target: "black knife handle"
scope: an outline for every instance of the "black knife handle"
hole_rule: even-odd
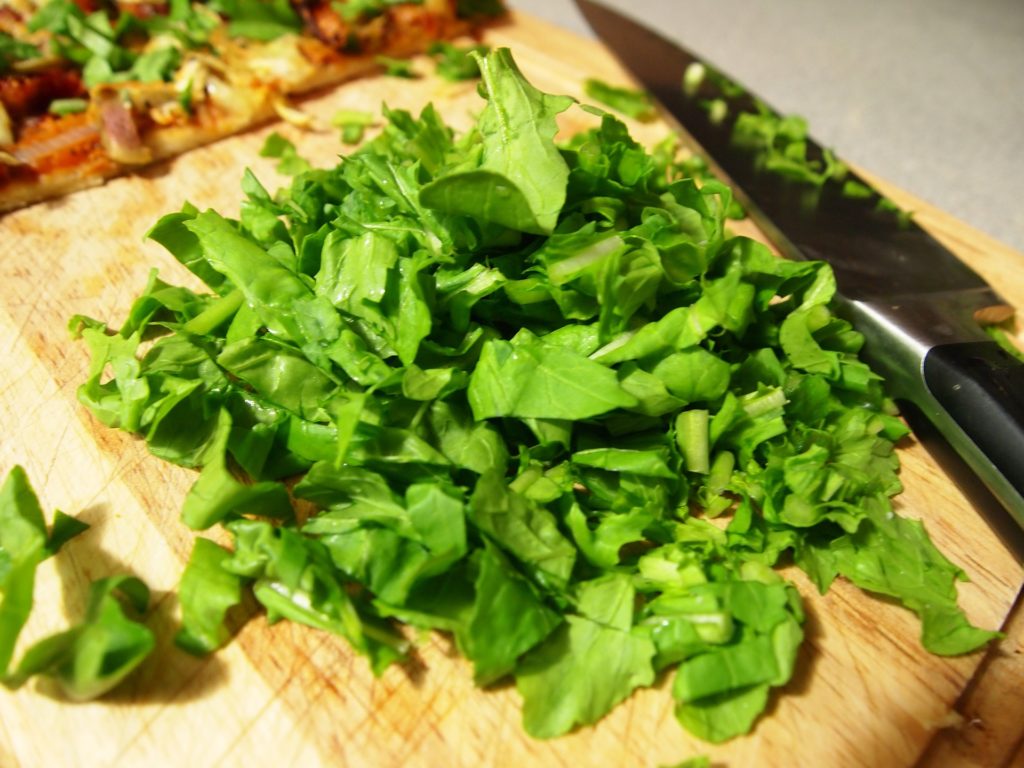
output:
[[[938,345],[928,350],[923,362],[923,375],[926,386],[937,402],[984,454],[1003,478],[1020,496],[1024,498],[1024,363],[1009,354],[993,341],[971,341]]]

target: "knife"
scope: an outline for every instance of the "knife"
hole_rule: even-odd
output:
[[[621,13],[589,0],[575,2],[599,38],[687,136],[717,174],[731,182],[735,195],[772,243],[787,258],[825,260],[833,267],[838,287],[837,309],[865,338],[863,357],[882,376],[893,399],[911,403],[926,416],[1018,523],[1024,529],[1024,364],[1002,349],[983,329],[981,324],[1010,318],[1014,310],[977,274],[913,221],[884,205],[885,199],[854,172],[812,187],[766,168],[759,154],[735,140],[734,127],[739,114],[761,111],[779,116],[762,101],[687,50]],[[808,139],[807,158],[824,161],[833,155]]]

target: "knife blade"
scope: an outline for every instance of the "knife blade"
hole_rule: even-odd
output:
[[[765,167],[763,155],[736,140],[735,127],[739,115],[757,113],[778,116],[766,103],[683,47],[627,16],[590,0],[575,2],[599,38],[650,95],[721,177],[730,182],[737,198],[773,244],[786,258],[826,260],[835,272],[839,295],[837,309],[865,336],[864,359],[886,379],[888,390],[897,401],[910,402],[926,416],[1024,530],[1024,364],[1002,349],[983,329],[981,323],[1009,319],[1014,310],[976,273],[915,222],[888,206],[880,193],[853,172],[813,187]],[[824,162],[834,156],[809,138],[806,143],[807,159]]]

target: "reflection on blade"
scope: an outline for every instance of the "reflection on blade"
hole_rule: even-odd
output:
[[[792,258],[823,259],[832,264],[841,293],[851,300],[891,298],[907,294],[976,292],[978,308],[999,301],[980,277],[833,156],[802,133],[803,126],[793,118],[783,118],[746,91],[670,41],[615,12],[587,0],[577,3],[596,32],[613,46],[615,54],[684,129],[736,188],[736,195],[783,253]]]

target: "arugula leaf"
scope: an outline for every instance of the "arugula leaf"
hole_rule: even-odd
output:
[[[208,4],[210,8],[228,17],[229,21],[228,30],[233,35],[261,41],[270,41],[283,35],[302,31],[302,19],[287,0],[229,0],[214,0]]]
[[[374,124],[376,119],[373,114],[366,111],[345,109],[335,112],[331,119],[331,125],[341,129],[341,141],[346,144],[357,144],[362,141],[366,128]]]
[[[13,64],[19,61],[35,58],[41,55],[39,48],[32,44],[17,39],[6,32],[0,31],[0,74],[4,73],[10,69]]]
[[[436,73],[443,79],[453,82],[476,79],[480,77],[480,58],[485,57],[491,49],[486,45],[464,46],[458,46],[446,41],[434,41],[428,48],[427,53],[434,58]]]
[[[200,537],[195,539],[192,552],[179,584],[179,598],[182,608],[182,626],[174,640],[178,646],[195,655],[208,653],[224,645],[229,640],[229,631],[225,622],[227,611],[240,604],[242,580],[235,574],[224,569],[223,562],[230,556],[229,552],[208,539]]]
[[[650,685],[654,679],[654,671],[651,663],[655,650],[651,641],[631,631],[633,592],[629,577],[624,574],[609,574],[598,579],[579,584],[578,613],[568,614],[565,623],[547,640],[524,658],[517,670],[516,686],[523,699],[524,728],[535,738],[548,738],[564,734],[577,725],[595,723],[639,686]]]
[[[0,490],[0,592],[2,596],[0,609],[0,672],[6,671],[10,664],[18,637],[29,616],[32,606],[36,566],[45,558],[47,538],[43,514],[36,496],[23,469],[17,465],[9,473]]]
[[[284,175],[294,176],[309,171],[311,167],[308,161],[298,155],[297,150],[293,143],[275,131],[268,135],[259,153],[261,157],[268,157],[278,159],[277,171]]]
[[[484,58],[474,55],[481,68],[482,88],[488,101],[479,121],[480,142],[477,159],[451,169],[421,189],[420,198],[425,206],[448,213],[457,213],[531,233],[546,234],[553,230],[564,201],[564,188],[569,171],[552,141],[557,129],[554,117],[572,105],[572,99],[544,94],[534,88],[523,78],[507,50],[498,50]]]
[[[375,58],[376,63],[384,68],[384,72],[387,76],[408,79],[415,79],[417,75],[412,67],[412,62],[406,59],[377,55]]]
[[[269,621],[285,618],[344,637],[358,651],[368,656],[375,672],[379,674],[386,666],[402,657],[408,644],[400,636],[370,616],[364,615],[348,595],[340,571],[333,565],[330,551],[322,542],[302,535],[292,529],[272,526],[265,522],[241,519],[228,524],[228,529],[234,536],[235,550],[231,557],[223,561],[222,568],[252,582],[254,596],[267,609]]]
[[[488,542],[476,554],[478,573],[475,583],[476,596],[462,642],[465,655],[474,662],[474,680],[479,685],[487,685],[512,672],[521,656],[546,638],[563,621],[559,613],[545,604],[535,587],[518,573],[495,546]]]
[[[921,618],[921,644],[931,652],[942,655],[956,655],[973,651],[1001,634],[972,627],[956,604],[955,582],[966,578],[962,570],[951,563],[933,545],[920,522],[888,515],[884,505],[877,501],[867,507],[868,518],[853,531],[830,540],[808,539],[798,553],[799,562],[813,575],[820,589],[825,589],[834,577],[841,574],[863,589],[896,598]]]
[[[33,676],[42,675],[53,678],[67,697],[74,700],[88,700],[106,693],[135,669],[153,651],[155,640],[152,631],[125,614],[125,606],[140,615],[147,609],[149,589],[138,578],[123,576],[106,578],[92,583],[84,621],[62,632],[43,638],[26,649],[17,665],[10,669],[16,643],[32,609],[36,567],[47,557],[56,553],[63,544],[86,529],[87,525],[58,511],[48,534],[38,499],[23,469],[17,465],[9,473],[0,491],[0,659],[0,680],[7,688],[18,688]]]
[[[192,529],[204,529],[227,518],[246,512],[273,518],[287,518],[292,516],[292,509],[286,490],[279,483],[269,482],[250,485],[240,482],[232,473],[228,465],[228,443],[231,433],[232,421],[228,410],[222,410],[218,417],[216,431],[209,443],[203,459],[203,469],[186,496],[182,510],[182,521]]]
[[[490,471],[479,477],[469,504],[469,516],[474,525],[520,561],[535,581],[543,587],[558,592],[566,590],[575,563],[576,551],[559,530],[555,518],[542,506],[510,490],[495,472]]]
[[[615,86],[594,78],[589,78],[584,81],[584,91],[588,97],[623,114],[643,122],[650,122],[656,118],[656,110],[649,94],[639,90],[625,87]]]
[[[68,98],[64,99],[55,99],[49,104],[48,111],[52,114],[61,115],[76,114],[84,112],[88,107],[88,103],[85,99],[79,98]]]
[[[469,401],[477,420],[501,416],[513,416],[552,419],[584,419],[621,407],[632,407],[637,401],[621,388],[612,370],[561,347],[552,347],[522,331],[510,342],[493,340],[484,345],[479,362],[470,379],[468,391]]]
[[[4,682],[9,687],[18,687],[32,676],[41,675],[55,679],[63,693],[70,699],[80,701],[93,699],[111,690],[133,671],[155,648],[155,637],[151,630],[129,616],[125,608],[138,615],[146,611],[149,601],[149,591],[145,584],[135,577],[119,576],[98,580],[91,585],[86,615],[83,621],[60,633],[46,637],[27,649],[18,666]]]
[[[37,11],[29,21],[28,28],[32,31],[47,30],[50,34],[50,43],[55,54],[81,68],[85,85],[91,87],[101,83],[133,81],[148,82],[170,80],[180,63],[181,51],[174,45],[159,45],[137,54],[124,43],[133,36],[150,36],[146,26],[132,14],[124,14],[113,20],[103,9],[88,13],[68,0],[51,0]]]

